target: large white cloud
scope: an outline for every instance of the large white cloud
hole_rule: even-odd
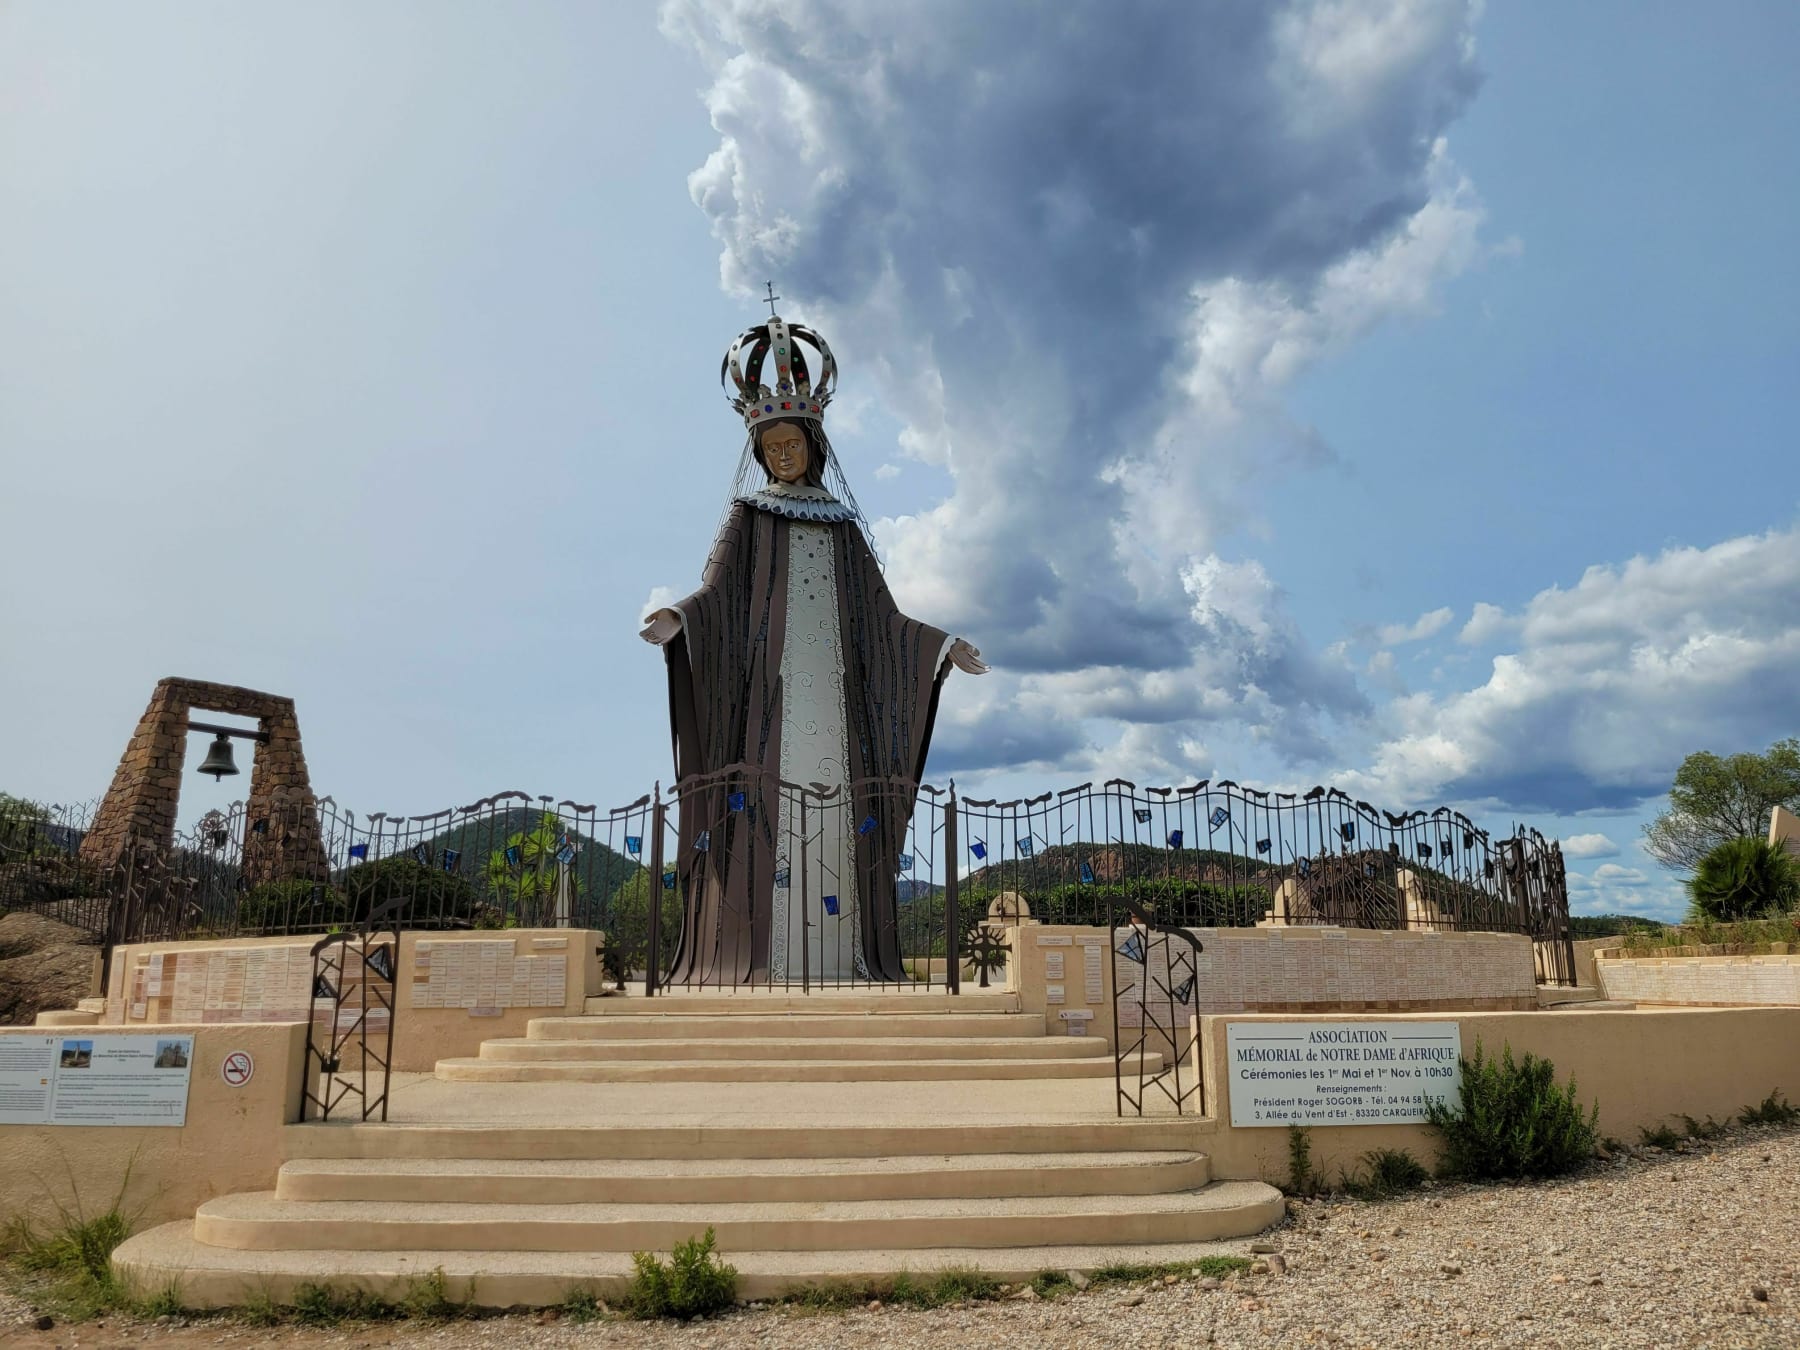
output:
[[[706,103],[721,141],[690,183],[722,246],[722,282],[747,295],[772,275],[792,308],[828,330],[852,381],[872,381],[903,424],[900,452],[947,468],[954,491],[918,514],[877,525],[897,594],[910,610],[971,636],[1000,669],[976,702],[951,710],[933,762],[1073,764],[1100,739],[1153,723],[1197,755],[1208,721],[1229,713],[1293,758],[1321,754],[1323,718],[1364,716],[1364,699],[1336,657],[1308,654],[1260,566],[1220,561],[1220,540],[1246,517],[1246,484],[1330,453],[1282,411],[1279,392],[1295,374],[1393,314],[1427,308],[1439,283],[1475,257],[1480,205],[1446,153],[1443,133],[1475,91],[1470,4],[1460,0],[1165,5],[1150,13],[1097,0],[1038,5],[849,0],[667,0],[663,29],[701,54],[711,76]]]
[[[1524,809],[1625,809],[1665,792],[1680,761],[1692,751],[1758,748],[1800,723],[1800,526],[1588,569],[1571,589],[1547,588],[1516,612],[1481,603],[1461,636],[1466,642],[1505,643],[1480,686],[1446,695],[1413,694],[1388,709],[1391,733],[1374,754],[1370,771],[1345,775],[1352,783],[1393,800],[1493,800]]]
[[[1575,859],[1601,858],[1618,856],[1621,851],[1620,846],[1604,833],[1581,833],[1563,838],[1560,843],[1564,857]]]

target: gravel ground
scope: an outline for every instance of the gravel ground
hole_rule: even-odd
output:
[[[457,1350],[518,1345],[712,1348],[902,1346],[910,1350],[976,1345],[1150,1347],[1313,1345],[1415,1350],[1436,1346],[1628,1347],[1797,1347],[1800,1337],[1800,1130],[1760,1128],[1668,1153],[1640,1149],[1558,1182],[1524,1187],[1436,1187],[1388,1202],[1291,1202],[1289,1224],[1270,1235],[1280,1270],[1234,1277],[1210,1289],[1192,1278],[1167,1285],[1112,1286],[1047,1301],[1025,1298],[927,1311],[879,1308],[838,1314],[755,1307],[699,1324],[570,1323],[549,1312],[437,1325],[375,1322],[328,1329],[252,1328],[220,1318],[145,1323],[125,1318],[38,1331],[25,1304],[0,1294],[0,1344],[31,1350],[280,1346],[287,1350],[397,1346]]]

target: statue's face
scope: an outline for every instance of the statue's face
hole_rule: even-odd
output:
[[[762,433],[762,454],[765,466],[773,479],[786,484],[802,482],[809,466],[809,450],[803,430],[797,425],[786,423],[768,427]]]

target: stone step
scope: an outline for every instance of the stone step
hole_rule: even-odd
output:
[[[203,1245],[243,1250],[602,1252],[662,1251],[712,1228],[723,1251],[907,1250],[945,1246],[978,1248],[1030,1245],[1050,1233],[1072,1245],[1206,1241],[1235,1236],[1269,1225],[1284,1212],[1281,1194],[1263,1183],[1231,1181],[1184,1191],[1149,1194],[853,1201],[675,1204],[500,1204],[282,1200],[273,1192],[240,1193],[208,1200],[196,1212],[192,1236]]]
[[[958,1059],[1017,1060],[1075,1059],[1108,1055],[1109,1045],[1098,1037],[912,1037],[808,1038],[604,1040],[491,1039],[481,1044],[480,1060],[511,1063],[703,1060],[954,1060]]]
[[[1111,1077],[1115,1072],[1113,1055],[1090,1055],[1080,1058],[1042,1059],[1008,1058],[966,1059],[795,1060],[785,1059],[677,1059],[631,1062],[508,1062],[477,1058],[440,1059],[434,1075],[445,1082],[834,1082],[986,1080]],[[1144,1053],[1145,1072],[1155,1072],[1162,1064],[1160,1053]],[[1138,1074],[1138,1055],[1131,1054],[1122,1066],[1127,1074]]]
[[[236,1306],[260,1297],[288,1305],[304,1285],[362,1291],[397,1303],[421,1280],[441,1271],[448,1297],[486,1308],[555,1306],[578,1290],[617,1302],[631,1287],[632,1265],[629,1253],[464,1251],[243,1251],[204,1246],[194,1240],[191,1220],[154,1227],[127,1240],[114,1254],[114,1268],[135,1287],[154,1292],[176,1284],[184,1306],[201,1309]],[[1023,1283],[1042,1271],[1092,1271],[1110,1265],[1191,1262],[1210,1255],[1244,1255],[1247,1242],[1227,1240],[1200,1243],[789,1252],[727,1251],[722,1257],[738,1270],[737,1295],[744,1299],[768,1299],[809,1287],[841,1285],[860,1291],[887,1288],[902,1271],[921,1279],[946,1268],[977,1268],[1003,1283]],[[1232,1237],[1244,1239],[1278,1219],[1281,1209],[1278,1194],[1271,1209],[1266,1198],[1241,1205]]]
[[[873,989],[852,992],[824,986],[809,992],[796,990],[670,991],[645,1000],[641,995],[595,997],[585,1000],[584,1011],[591,1015],[629,1015],[652,1011],[666,1015],[707,1015],[789,1011],[816,1014],[863,1012],[882,1014],[1017,1012],[1021,1006],[1018,993],[966,986],[967,992],[953,995],[943,990]]]
[[[801,1037],[824,1039],[991,1037],[1042,1037],[1047,1033],[1044,1015],[1014,1012],[911,1014],[777,1012],[766,1014],[747,1010],[739,1013],[647,1014],[533,1018],[527,1024],[527,1039],[539,1040],[759,1039]]]
[[[563,1160],[423,1159],[296,1159],[282,1165],[274,1194],[285,1201],[353,1201],[397,1203],[654,1204],[857,1201],[938,1198],[985,1199],[1022,1196],[1135,1195],[1196,1189],[1211,1180],[1206,1155],[1187,1150],[1097,1153],[1023,1153],[908,1156],[879,1158]]]
[[[282,1148],[287,1159],[399,1159],[644,1160],[882,1158],[899,1156],[1132,1151],[1184,1151],[1202,1147],[1217,1125],[1209,1118],[1165,1116],[1048,1123],[1017,1121],[942,1124],[838,1125],[583,1126],[386,1124],[345,1122],[296,1124],[283,1127]]]

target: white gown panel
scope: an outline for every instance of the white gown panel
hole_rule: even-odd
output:
[[[849,747],[831,526],[793,520],[788,529],[788,587],[785,635],[780,661],[782,700],[780,772],[785,781],[842,789],[848,782]],[[778,808],[777,882],[773,893],[770,974],[774,981],[843,980],[868,974],[861,950],[856,889],[853,806],[845,797],[806,801],[803,838],[800,805],[784,794]]]

